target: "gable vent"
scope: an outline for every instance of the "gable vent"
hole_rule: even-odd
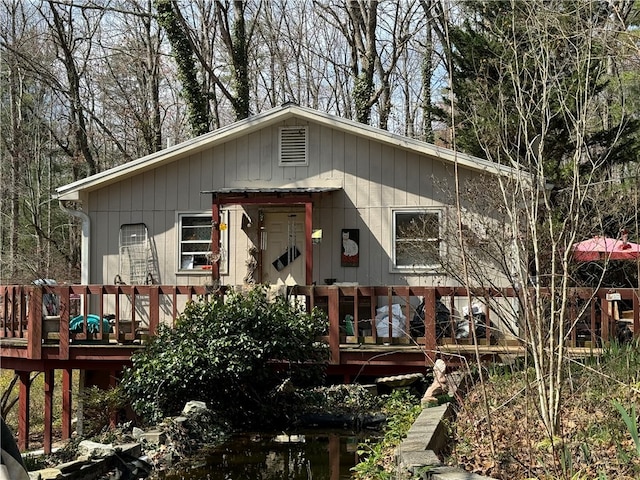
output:
[[[280,155],[279,164],[282,166],[304,166],[308,165],[307,152],[307,126],[280,127]]]

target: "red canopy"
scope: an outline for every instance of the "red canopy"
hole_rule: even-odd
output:
[[[635,260],[640,258],[640,244],[626,241],[626,235],[623,239],[619,239],[597,236],[592,238],[578,243],[573,246],[574,259],[578,261],[615,260]]]

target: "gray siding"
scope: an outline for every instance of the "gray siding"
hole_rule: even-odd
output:
[[[225,187],[314,186],[341,186],[342,190],[323,197],[314,204],[314,228],[323,228],[323,242],[314,248],[314,280],[321,285],[326,277],[365,284],[398,284],[429,285],[447,282],[442,277],[435,275],[414,275],[390,272],[391,236],[391,206],[442,206],[444,196],[439,185],[434,185],[434,178],[451,181],[452,168],[441,161],[399,148],[394,148],[363,137],[315,124],[309,124],[309,165],[301,167],[278,167],[278,125],[268,127],[245,136],[91,192],[88,209],[92,222],[91,255],[91,281],[97,283],[111,283],[119,272],[118,250],[120,225],[128,223],[144,222],[147,226],[157,261],[159,281],[164,284],[189,284],[210,282],[208,274],[177,275],[177,212],[210,211],[211,196],[199,192]],[[229,272],[223,279],[224,284],[241,284],[246,272],[247,250],[251,241],[240,228],[242,208],[233,206],[229,222]],[[341,228],[360,228],[360,267],[340,267]],[[285,124],[296,124],[295,118]]]

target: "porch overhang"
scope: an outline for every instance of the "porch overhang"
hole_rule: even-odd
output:
[[[201,194],[212,194],[212,250],[213,258],[219,258],[220,240],[220,209],[222,205],[304,205],[305,211],[305,282],[307,286],[313,283],[313,259],[312,224],[313,200],[322,195],[341,190],[341,187],[265,187],[243,188],[224,188],[208,191],[201,191]],[[219,283],[220,275],[219,260],[212,263],[212,279],[215,284]]]
[[[310,202],[316,196],[341,190],[341,187],[256,187],[252,188],[223,188],[207,191],[202,191],[201,194],[211,194],[214,204],[217,200],[218,205],[223,205],[234,204],[238,205],[249,204],[261,204],[266,205],[287,203],[285,204],[304,204]]]

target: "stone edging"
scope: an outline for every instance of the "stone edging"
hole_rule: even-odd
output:
[[[130,443],[114,447],[105,445],[113,453],[105,452],[104,456],[92,459],[86,458],[82,458],[50,468],[28,472],[30,480],[54,480],[63,478],[66,480],[92,480],[107,473],[120,464],[117,458],[119,454],[125,454],[134,457],[139,457],[142,452],[140,443]]]
[[[454,416],[453,406],[450,402],[436,407],[426,408],[422,411],[407,433],[407,437],[402,442],[396,452],[396,464],[401,471],[408,471],[416,478],[438,480],[495,480],[489,477],[468,472],[460,468],[443,465],[437,454],[441,452],[448,442],[446,422]]]
[[[410,472],[414,478],[438,480],[494,480],[492,478],[468,472],[459,468],[443,465],[437,455],[445,447],[448,440],[445,422],[454,416],[454,412],[452,403],[447,403],[436,407],[424,408],[410,429],[406,437],[397,449],[396,454],[396,463],[399,470]]]
[[[455,417],[455,410],[452,403],[446,403],[435,407],[425,407],[409,430],[406,437],[396,450],[396,463],[398,472],[410,472],[413,478],[418,478],[426,480],[496,480],[491,477],[470,473],[460,468],[443,465],[438,455],[446,446],[449,440],[446,423]],[[467,389],[470,378],[449,373],[448,378],[453,388],[451,393],[456,392],[461,395]]]

